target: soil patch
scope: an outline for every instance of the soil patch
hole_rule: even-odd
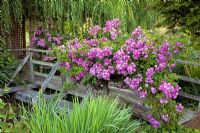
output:
[[[186,127],[197,129],[200,129],[200,112],[196,114],[196,117],[195,117],[184,124]]]

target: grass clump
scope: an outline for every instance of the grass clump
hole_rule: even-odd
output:
[[[131,108],[119,107],[118,104],[118,99],[112,100],[105,97],[97,97],[99,98],[90,97],[80,103],[76,99],[73,103],[73,110],[68,113],[63,109],[58,109],[59,102],[57,101],[46,102],[43,98],[38,101],[34,106],[31,112],[27,112],[24,108],[23,115],[25,118],[25,123],[28,127],[32,133],[65,133],[63,132],[70,133],[133,133],[138,131],[141,124],[140,122],[135,120],[131,120]]]

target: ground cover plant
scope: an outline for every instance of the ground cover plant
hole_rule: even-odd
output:
[[[73,110],[67,113],[66,112],[66,108],[59,109],[59,100],[46,101],[42,98],[35,104],[33,106],[32,110],[28,111],[25,109],[23,109],[23,116],[26,124],[32,133],[59,133],[63,132],[78,133],[131,133],[142,130],[140,127],[141,123],[135,120],[131,120],[131,108],[120,107],[117,99],[113,100],[106,97],[99,97],[97,98],[91,97],[85,99],[81,104],[76,99],[73,104]]]
[[[157,43],[150,39],[140,27],[138,27],[133,31],[131,35],[124,33],[120,28],[121,22],[119,19],[107,20],[104,28],[97,25],[90,28],[88,37],[85,39],[78,39],[78,38],[71,40],[61,48],[59,47],[54,47],[54,52],[58,60],[63,61],[62,65],[65,71],[67,71],[72,80],[77,81],[75,82],[83,81],[98,88],[102,86],[109,92],[108,83],[109,81],[116,82],[122,82],[133,91],[138,94],[140,98],[146,98],[145,104],[151,107],[151,114],[148,115],[148,119],[155,131],[162,129],[165,130],[173,130],[177,126],[180,114],[183,110],[183,106],[179,103],[177,104],[175,101],[181,88],[174,81],[177,77],[173,74],[169,73],[174,66],[175,68],[175,64],[171,58],[182,49],[183,45],[182,43],[177,41],[172,44],[164,40],[162,43]]]
[[[17,115],[14,110],[13,106],[9,103],[5,103],[0,97],[0,132],[6,133],[10,133],[13,132],[11,133],[22,132],[26,132],[26,128],[22,122],[23,121],[21,121],[17,119]]]

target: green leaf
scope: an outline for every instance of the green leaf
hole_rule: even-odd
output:
[[[7,86],[5,86],[4,89],[5,92],[7,92],[11,90],[11,88]]]
[[[2,100],[1,98],[0,101],[0,109],[2,109],[5,105],[5,104]]]

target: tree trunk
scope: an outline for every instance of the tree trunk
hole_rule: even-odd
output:
[[[106,95],[109,95],[109,92],[108,81],[105,80],[103,86],[104,91],[106,91]]]

